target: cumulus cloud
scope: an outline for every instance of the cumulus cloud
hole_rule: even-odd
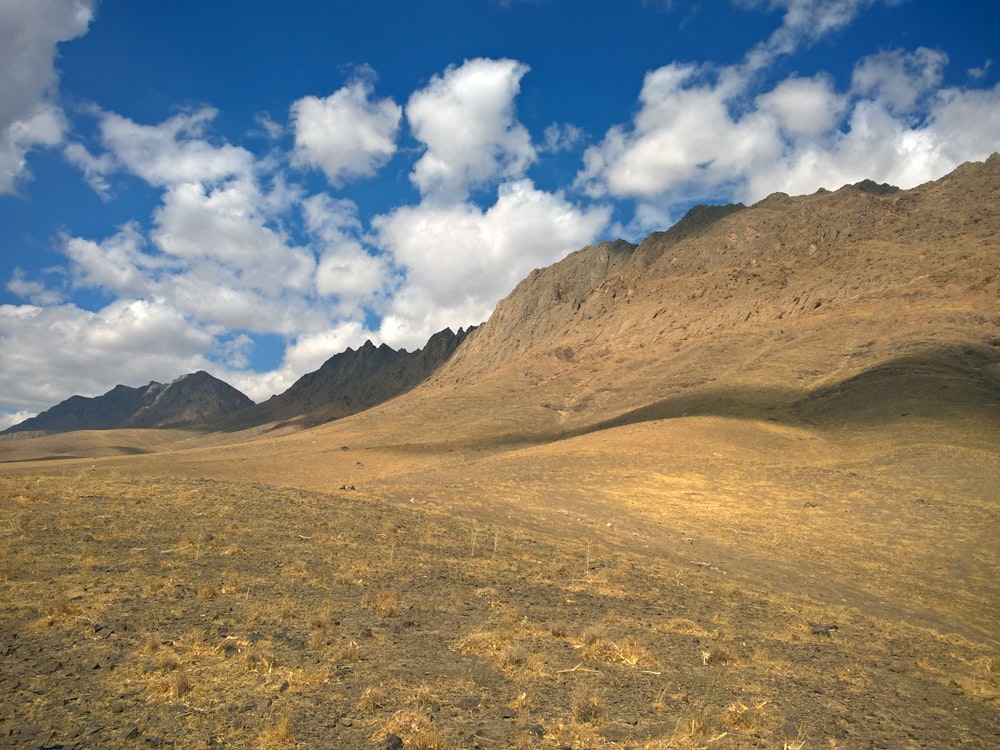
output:
[[[29,300],[33,305],[53,305],[63,302],[64,296],[61,290],[53,288],[38,280],[30,280],[22,268],[14,267],[11,277],[6,285],[7,290],[18,297]]]
[[[298,100],[291,107],[291,119],[295,140],[292,162],[296,165],[320,168],[332,185],[338,186],[353,178],[370,176],[386,163],[396,150],[396,139],[402,115],[402,108],[390,99],[373,100],[372,74],[366,73],[326,98],[308,96]]]
[[[303,201],[303,211],[307,227],[320,253],[320,258],[316,272],[316,289],[321,296],[335,299],[338,314],[342,316],[363,316],[363,308],[380,302],[391,283],[392,269],[390,258],[365,246],[359,237],[361,227],[356,204],[348,200],[336,200],[325,194],[318,194]]]
[[[63,251],[70,260],[75,284],[81,287],[97,288],[116,295],[141,295],[150,290],[152,279],[149,273],[164,264],[157,259],[142,252],[145,240],[137,223],[132,222],[110,237],[101,242],[67,236],[63,238]]]
[[[16,409],[35,411],[57,403],[75,393],[91,396],[100,395],[110,388],[109,381],[134,385],[172,377],[210,366],[203,353],[211,348],[212,338],[208,332],[185,318],[162,300],[131,300],[121,299],[93,313],[70,304],[43,307],[32,305],[0,305],[0,344],[5,352],[4,367],[0,369],[0,392],[4,393],[5,404]]]
[[[899,50],[885,51],[862,59],[855,67],[852,77],[852,89],[858,96],[881,102],[887,110],[895,114],[909,113],[930,93],[939,88],[943,78],[943,70],[948,60],[947,55],[940,51],[921,47],[910,53]]]
[[[500,298],[504,296],[533,268],[549,264],[592,241],[607,224],[610,210],[603,207],[580,209],[561,195],[538,190],[527,178],[501,184],[494,204],[485,210],[467,201],[444,206],[432,203],[402,208],[372,221],[380,245],[388,249],[405,273],[405,281],[389,303],[381,329],[382,338],[393,345],[419,346],[434,332],[448,325],[465,325],[482,323]]]
[[[967,74],[974,79],[979,79],[984,77],[988,72],[992,66],[992,59],[987,59],[982,66],[972,67],[967,70]]]
[[[746,8],[754,8],[766,5],[771,9],[783,9],[782,23],[766,41],[760,43],[747,54],[745,65],[749,71],[757,71],[770,65],[777,57],[789,54],[803,46],[812,44],[849,25],[861,11],[874,4],[876,0],[740,0],[736,3]],[[900,0],[887,0],[888,4],[894,4]]]
[[[289,246],[278,232],[268,226],[260,208],[261,197],[258,187],[251,182],[233,180],[211,190],[199,183],[183,183],[168,190],[153,217],[156,226],[151,235],[154,243],[164,253],[192,264],[204,261],[215,262],[240,271],[241,285],[273,295],[283,288],[302,290],[311,284],[315,261],[306,249]]]
[[[790,77],[768,86],[763,83],[765,69],[774,59],[847,24],[868,3],[863,0],[823,3],[806,0],[787,0],[771,4],[786,9],[782,26],[765,42],[751,50],[742,64],[719,68],[711,65],[672,63],[646,74],[633,122],[610,127],[601,142],[587,149],[576,184],[592,195],[635,199],[639,202],[629,230],[636,235],[662,227],[651,224],[671,215],[674,208],[692,200],[753,202],[775,191],[802,193],[868,178],[908,187],[936,177],[965,160],[985,158],[1000,141],[1000,100],[997,89],[941,88],[947,55],[934,49],[888,50],[857,61],[849,89],[839,92],[829,76]]]
[[[102,143],[112,157],[112,161],[91,163],[92,168],[99,167],[99,173],[117,166],[140,177],[153,186],[163,187],[180,183],[201,182],[215,182],[237,177],[247,178],[252,174],[254,155],[245,149],[226,143],[215,145],[207,139],[208,124],[219,114],[215,108],[204,107],[193,112],[178,114],[157,125],[144,125],[114,113],[101,113],[99,126]]]
[[[443,75],[434,77],[428,86],[412,95],[406,105],[406,116],[414,136],[427,148],[414,166],[411,178],[424,196],[445,202],[462,201],[472,189],[487,185],[496,178],[519,178],[536,158],[536,152],[527,129],[516,120],[513,101],[520,89],[520,80],[529,70],[528,65],[512,60],[472,59],[457,67],[449,67]]]
[[[110,197],[110,185],[106,176],[115,170],[115,163],[111,154],[106,153],[95,157],[82,143],[72,142],[66,145],[63,150],[63,155],[69,163],[81,170],[87,183],[105,200]]]
[[[0,96],[0,194],[14,192],[18,180],[25,175],[27,151],[36,146],[55,146],[61,143],[66,127],[65,119],[57,103],[58,75],[55,66],[58,43],[78,37],[86,32],[93,17],[93,3],[85,0],[8,0],[0,5]]]
[[[847,97],[836,92],[829,77],[821,75],[813,78],[794,77],[782,81],[770,91],[756,97],[756,107],[762,113],[772,115],[775,119],[775,125],[791,138],[811,138],[830,131],[837,125],[842,112],[848,107]]]

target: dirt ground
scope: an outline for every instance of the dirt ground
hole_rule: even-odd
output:
[[[939,430],[934,451],[902,433],[841,436],[785,427],[703,419],[633,425],[547,445],[474,451],[366,445],[361,434],[306,432],[269,443],[168,455],[4,465],[0,476],[0,747],[465,748],[991,748],[1000,745],[1000,644],[996,627],[998,557],[995,456],[987,433],[947,452]],[[305,444],[314,446],[311,460],[292,465],[281,451],[302,456]]]

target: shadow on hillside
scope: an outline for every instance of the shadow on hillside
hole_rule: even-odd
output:
[[[1000,341],[991,346],[947,347],[895,358],[835,384],[804,393],[793,388],[709,388],[693,393],[664,399],[629,411],[612,418],[560,433],[552,439],[563,439],[637,423],[698,416],[771,421],[789,425],[828,428],[875,426],[906,418],[957,419],[972,415],[1000,420]]]

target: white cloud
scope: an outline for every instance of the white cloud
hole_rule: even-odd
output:
[[[847,106],[847,97],[834,92],[832,80],[823,75],[812,78],[790,78],[783,81],[770,91],[757,97],[756,106],[759,111],[772,114],[777,120],[777,125],[788,135],[795,138],[803,137],[807,138],[830,132],[837,124],[840,116]]]
[[[985,158],[1000,142],[1000,102],[997,89],[941,88],[947,56],[938,50],[888,50],[857,61],[849,90],[837,91],[833,80],[824,75],[808,78],[793,76],[766,87],[762,84],[773,60],[846,25],[868,4],[867,0],[835,0],[829,3],[812,0],[775,0],[770,6],[785,9],[781,28],[748,53],[742,64],[726,67],[673,63],[647,73],[632,123],[612,126],[599,144],[587,148],[576,183],[592,195],[634,198],[640,201],[630,227],[634,231],[658,228],[648,224],[693,200],[753,202],[775,191],[803,193],[869,178],[907,188],[939,176],[964,161]]]
[[[544,131],[544,151],[552,153],[570,150],[585,139],[586,135],[583,129],[571,123],[560,125],[552,122]]]
[[[732,68],[717,72],[690,64],[670,64],[647,74],[640,96],[641,107],[637,114],[631,132],[620,126],[612,127],[602,143],[587,149],[584,156],[585,168],[577,179],[591,194],[651,197],[668,191],[692,186],[699,191],[740,178],[756,164],[772,162],[782,151],[774,119],[758,117],[752,112],[734,117],[731,113],[732,100],[742,92],[743,82]]]
[[[494,178],[520,178],[537,156],[529,133],[516,119],[513,102],[520,88],[520,80],[529,70],[528,65],[512,60],[469,59],[459,67],[449,67],[442,76],[435,76],[427,87],[411,95],[406,107],[406,116],[414,136],[426,146],[426,150],[414,166],[411,178],[423,195],[448,203],[463,200],[472,189],[488,185]]]
[[[282,236],[266,225],[266,218],[260,210],[261,195],[255,183],[235,180],[210,190],[198,183],[183,183],[169,189],[164,196],[163,203],[154,214],[155,229],[150,233],[154,243],[165,253],[193,264],[204,261],[217,262],[233,269],[239,269],[241,285],[275,295],[282,289],[303,290],[310,286],[315,265],[312,254],[304,248],[288,247]]]
[[[110,184],[105,177],[116,169],[114,159],[109,152],[96,157],[89,152],[86,147],[78,142],[67,143],[63,150],[63,154],[67,161],[81,170],[84,174],[84,178],[94,191],[105,200],[110,197]]]
[[[284,134],[285,130],[282,125],[274,121],[268,112],[262,112],[255,115],[255,121],[260,128],[263,135],[272,140],[276,140]]]
[[[61,143],[66,126],[65,118],[56,103],[58,76],[55,66],[57,44],[85,34],[93,17],[93,3],[82,0],[7,0],[0,5],[0,92],[0,194],[14,192],[17,181],[25,175],[27,151],[36,146],[55,146]]]
[[[992,66],[992,59],[986,59],[982,66],[969,68],[967,72],[969,76],[975,79],[983,78],[988,72]]]
[[[431,334],[444,327],[482,323],[500,298],[504,297],[531,269],[549,264],[592,241],[607,224],[610,212],[603,206],[582,211],[560,195],[539,191],[526,179],[501,184],[495,204],[485,211],[467,201],[446,206],[430,203],[401,208],[373,221],[380,245],[391,252],[396,264],[405,271],[405,281],[389,304],[381,330],[382,338],[393,346],[420,347]]]
[[[187,320],[162,300],[124,300],[119,300],[96,312],[87,311],[71,304],[42,307],[31,305],[0,305],[0,345],[4,352],[4,367],[0,369],[0,387],[6,406],[28,411],[38,411],[53,405],[74,394],[93,396],[106,392],[114,384],[140,385],[155,379],[162,382],[181,374],[211,366],[202,353],[211,348],[212,338],[205,330]]]
[[[303,200],[302,205],[306,226],[320,255],[315,277],[317,293],[325,297],[334,299],[337,317],[364,317],[364,308],[380,304],[390,286],[393,272],[389,258],[365,246],[360,238],[362,227],[357,214],[358,206],[349,200],[334,199],[323,193]]]
[[[29,418],[36,416],[38,412],[34,411],[23,411],[12,412],[0,411],[0,432],[15,425],[19,424]]]
[[[114,113],[101,113],[100,131],[103,144],[113,156],[115,162],[152,185],[160,187],[193,182],[216,182],[236,177],[248,179],[252,173],[254,155],[245,149],[225,143],[215,146],[206,139],[207,126],[217,115],[217,110],[205,107],[193,112],[179,114],[157,125],[143,125]],[[109,167],[103,162],[97,162],[104,170]]]
[[[350,303],[370,298],[385,288],[389,277],[389,266],[383,258],[369,254],[359,243],[350,241],[334,247],[330,247],[323,253],[317,269],[316,278],[317,289],[320,294],[328,296],[335,296]]]
[[[849,25],[860,12],[874,4],[875,0],[766,0],[769,8],[784,10],[781,26],[772,33],[770,37],[748,53],[745,64],[749,72],[768,67],[777,57],[789,54],[804,46],[808,46]],[[749,8],[759,7],[764,4],[765,0],[740,0],[737,4]],[[887,0],[888,4],[894,4],[895,0]]]
[[[855,67],[852,78],[852,90],[860,97],[879,101],[893,114],[909,114],[930,93],[939,88],[943,78],[943,70],[949,58],[942,52],[921,47],[910,53],[899,50],[884,51],[861,60]]]
[[[28,300],[35,305],[52,305],[61,303],[64,297],[60,290],[51,288],[42,282],[29,280],[24,270],[18,266],[12,270],[12,275],[6,286],[7,290],[17,296]]]
[[[118,295],[144,295],[152,286],[150,271],[163,265],[157,259],[145,254],[142,249],[145,241],[137,223],[130,223],[117,233],[99,243],[76,237],[64,237],[63,251],[70,260],[75,283],[80,287],[99,288]]]
[[[10,123],[0,134],[0,194],[15,192],[17,182],[25,176],[28,151],[37,146],[50,147],[58,146],[62,141],[66,127],[65,117],[59,107],[46,103],[41,103],[24,118]]]
[[[339,186],[351,178],[371,176],[388,161],[397,148],[395,142],[402,114],[402,108],[390,99],[373,100],[372,75],[365,75],[325,98],[306,96],[291,105],[291,121],[295,136],[295,144],[292,159],[294,165],[316,167],[322,170],[332,185]]]

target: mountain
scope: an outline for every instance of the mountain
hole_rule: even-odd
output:
[[[587,246],[548,267],[531,271],[478,328],[441,331],[414,353],[370,343],[340,353],[269,401],[208,417],[213,428],[236,430],[271,423],[308,427],[357,414],[368,432],[464,440],[544,440],[627,422],[696,414],[750,417],[791,422],[900,417],[949,409],[955,414],[1000,420],[1000,185],[1000,154],[984,161],[964,164],[947,176],[906,191],[868,180],[795,198],[778,192],[753,205],[698,206],[667,231],[653,233],[638,244],[620,240]],[[203,417],[162,415],[148,405],[159,383],[141,390],[120,386],[99,399],[73,398],[9,431],[97,428],[177,423]]]
[[[102,430],[122,428],[151,428],[203,422],[253,405],[253,401],[231,386],[203,371],[184,375],[167,384],[152,382],[145,386],[137,388],[119,385],[101,396],[91,398],[75,395],[40,414],[6,430],[4,434],[29,431],[62,432],[76,430]]]
[[[327,360],[319,369],[303,376],[286,391],[262,403],[229,416],[216,423],[229,429],[249,427],[266,423],[294,420],[298,426],[315,425],[362,411],[411,390],[447,361],[474,328],[459,329],[457,333],[448,328],[433,335],[422,349],[409,352],[404,349],[397,350],[385,344],[376,347],[370,340],[356,350],[349,348]]]
[[[585,247],[553,265],[530,273],[425,384],[391,405],[379,406],[362,421],[366,430],[462,440],[546,440],[618,423],[697,414],[757,418],[791,422],[902,417],[951,409],[953,417],[1000,419],[1000,154],[984,162],[964,164],[945,177],[906,191],[868,181],[798,197],[777,193],[751,206],[696,207],[668,231],[654,233],[638,244],[618,240]]]

